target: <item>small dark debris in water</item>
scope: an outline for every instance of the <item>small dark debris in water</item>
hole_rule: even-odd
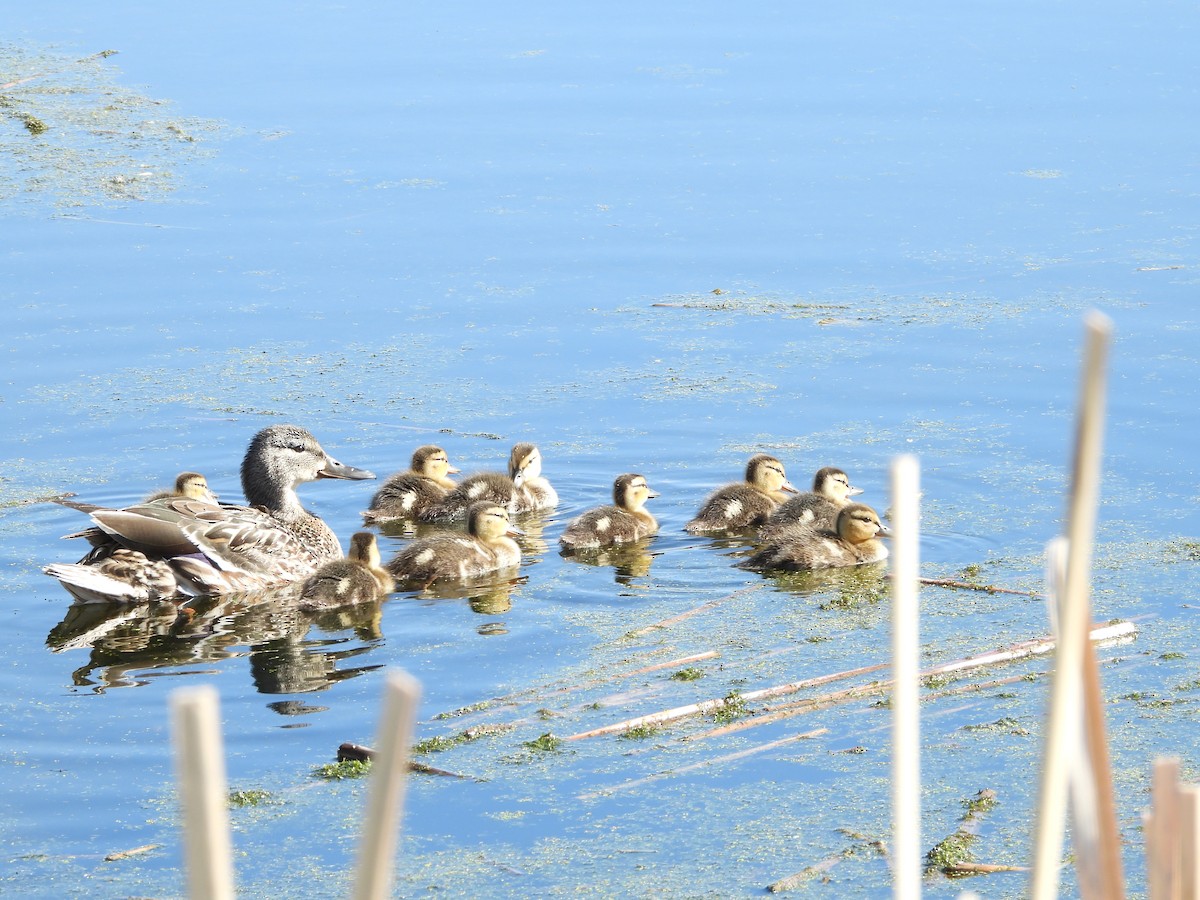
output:
[[[1163,660],[1177,660],[1186,658],[1184,653],[1176,651],[1169,651],[1160,654],[1159,658]]]
[[[671,674],[670,677],[672,680],[685,681],[693,681],[698,680],[705,675],[704,671],[696,667],[685,667]]]
[[[855,746],[838,750],[829,751],[832,755],[845,754],[856,755],[865,754],[868,752],[867,748],[860,745],[855,745]]]
[[[962,726],[963,731],[995,731],[1022,736],[1031,734],[1016,719],[1009,717],[1003,717],[994,722]]]
[[[107,854],[104,858],[104,862],[110,862],[117,861],[145,854],[158,849],[163,845],[160,844],[149,844],[122,851],[117,851]]]
[[[337,753],[337,762],[354,761],[362,762],[371,760],[375,755],[375,751],[370,748],[350,742],[343,742],[339,747]]]

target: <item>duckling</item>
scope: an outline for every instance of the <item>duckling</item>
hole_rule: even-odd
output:
[[[808,522],[797,522],[781,528],[750,558],[739,563],[740,567],[759,571],[780,570],[796,571],[851,566],[881,561],[888,556],[888,550],[878,537],[887,533],[874,509],[864,504],[852,503],[842,508],[838,514],[835,531],[817,528]]]
[[[46,566],[44,570],[80,600],[126,602],[141,599],[163,599],[188,594],[214,594],[260,590],[302,580],[323,564],[343,555],[337,536],[321,519],[304,509],[295,491],[298,484],[322,478],[359,480],[376,477],[370,472],[342,464],[329,455],[308,430],[292,425],[273,425],[256,433],[242,461],[241,479],[248,506],[219,505],[186,497],[168,497],[122,509],[93,508],[86,510],[98,528],[80,532],[94,547],[78,564]],[[154,596],[140,597],[137,582],[164,575],[164,562],[174,573],[175,587],[171,590],[164,576],[152,580],[158,585]],[[123,548],[142,555],[118,554],[128,565],[123,578],[114,577],[113,565],[97,567]]]
[[[540,452],[535,444],[524,442],[514,445],[510,454],[507,473],[484,472],[469,476],[461,482],[438,503],[422,512],[418,517],[420,521],[445,523],[462,519],[471,505],[485,500],[505,507],[513,514],[551,508],[558,504],[558,495],[550,483],[542,474],[542,460]]]
[[[218,504],[218,498],[210,489],[205,476],[199,473],[191,472],[183,472],[177,476],[173,490],[161,490],[150,495],[144,503],[167,498],[180,497],[188,498],[214,504]]]
[[[861,489],[850,485],[847,474],[838,467],[829,466],[819,469],[814,477],[812,491],[801,493],[778,506],[759,530],[759,538],[764,539],[777,529],[796,522],[808,522],[818,529],[835,530],[837,516],[841,509],[850,502],[849,497],[862,493]]]
[[[655,518],[644,509],[645,501],[660,495],[650,488],[642,475],[629,473],[618,476],[613,485],[613,505],[602,506],[586,511],[571,522],[560,537],[560,544],[567,550],[589,547],[598,547],[635,541],[657,532],[658,524]]]
[[[456,474],[460,471],[451,465],[445,450],[432,444],[418,447],[413,453],[409,470],[391,475],[381,486],[372,499],[369,509],[363,513],[364,524],[373,524],[402,519],[413,519],[442,500],[457,484],[447,475]]]
[[[351,538],[347,557],[326,563],[306,579],[301,588],[299,607],[307,611],[316,611],[377,600],[392,592],[395,586],[392,576],[382,565],[377,540],[373,532],[356,532]]]
[[[439,579],[464,579],[519,565],[522,551],[509,535],[519,535],[520,531],[510,524],[509,513],[505,506],[486,500],[471,504],[467,512],[467,533],[446,531],[415,540],[398,553],[387,565],[387,569],[398,581],[424,587]]]
[[[684,526],[687,531],[694,534],[741,529],[761,525],[785,497],[786,493],[798,492],[787,479],[782,463],[774,457],[766,454],[757,454],[748,460],[744,481],[724,485],[708,497],[695,517]]]

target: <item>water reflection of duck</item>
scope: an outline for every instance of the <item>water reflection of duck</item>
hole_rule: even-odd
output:
[[[780,570],[794,571],[859,565],[883,560],[889,555],[886,547],[877,537],[886,533],[875,510],[864,504],[854,503],[844,507],[838,514],[836,532],[813,527],[810,523],[796,523],[780,529],[772,535],[752,557],[739,563],[740,567],[761,571]]]
[[[636,541],[653,534],[658,530],[658,522],[644,507],[646,501],[659,495],[647,485],[645,478],[640,474],[628,473],[616,477],[613,487],[613,504],[599,507],[586,511],[571,522],[558,540],[565,550],[605,546]]]
[[[741,529],[761,525],[789,493],[797,493],[787,478],[782,462],[768,454],[757,454],[748,461],[744,480],[723,486],[708,497],[695,517],[684,526],[687,531],[694,534]]]
[[[83,602],[155,600],[181,595],[254,591],[302,580],[323,563],[342,556],[341,546],[332,530],[319,518],[303,508],[295,491],[299,484],[321,478],[356,479],[374,478],[372,473],[342,464],[328,455],[308,430],[292,425],[276,425],[263,429],[253,437],[242,463],[241,479],[248,506],[219,505],[183,497],[163,498],[124,509],[91,509],[90,514],[98,528],[79,533],[93,542],[93,549],[77,564],[56,564],[45,567],[47,574],[59,579],[71,594]]]
[[[457,484],[447,475],[458,473],[458,469],[450,465],[446,451],[434,445],[424,445],[413,452],[409,470],[391,475],[382,485],[372,499],[369,509],[363,513],[364,523],[369,524],[387,522],[399,519],[415,519],[425,511],[443,500]]]
[[[521,533],[510,524],[508,509],[491,501],[482,501],[472,505],[468,511],[466,533],[446,531],[415,540],[396,555],[387,565],[387,569],[399,582],[424,587],[439,579],[464,579],[519,565],[522,551],[510,536]]]
[[[814,477],[812,490],[788,499],[775,509],[760,529],[760,538],[765,538],[776,529],[795,523],[809,522],[816,528],[835,530],[838,512],[850,502],[849,497],[862,493],[861,489],[851,486],[847,474],[840,468],[828,466],[818,470]]]
[[[206,477],[202,474],[194,472],[183,472],[177,476],[173,490],[166,490],[158,491],[146,498],[146,502],[177,497],[187,498],[215,504],[219,501],[217,497],[210,489]]]
[[[506,507],[513,514],[550,508],[558,504],[558,495],[548,480],[542,474],[542,459],[539,449],[533,443],[521,442],[512,447],[506,473],[490,472],[477,473],[464,479],[439,502],[418,515],[421,521],[434,522],[447,522],[462,519],[472,504],[485,501]]]
[[[382,567],[377,540],[373,532],[356,532],[351,538],[350,547],[345,558],[326,563],[306,579],[300,590],[299,606],[302,610],[311,611],[361,603],[377,600],[394,590],[394,581],[390,573]]]

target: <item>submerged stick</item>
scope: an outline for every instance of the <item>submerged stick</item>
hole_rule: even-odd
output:
[[[800,740],[813,738],[829,732],[827,728],[820,728],[794,735],[733,753],[693,763],[676,769],[660,772],[611,787],[586,793],[579,796],[579,800],[587,800],[638,787],[666,778],[717,765],[722,765],[777,748]]]
[[[184,819],[185,856],[190,896],[223,900],[234,896],[227,800],[228,793],[219,721],[218,696],[215,688],[204,685],[174,690],[170,699],[172,732]]]
[[[1036,591],[1025,591],[975,583],[945,578],[920,577],[919,582],[924,585],[937,586],[956,589],[967,589],[990,593],[1001,593],[1021,596],[1036,597],[1040,596]]]
[[[627,632],[626,637],[640,637],[653,631],[663,629],[692,617],[738,597],[761,589],[761,585],[756,584],[737,590],[726,596],[706,603],[692,609],[652,624]]]

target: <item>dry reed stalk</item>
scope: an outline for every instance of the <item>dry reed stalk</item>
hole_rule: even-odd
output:
[[[420,684],[406,672],[395,670],[389,674],[385,687],[384,709],[381,716],[378,749],[373,760],[368,790],[366,820],[360,844],[352,896],[357,900],[386,900],[390,895],[396,845],[404,801],[404,792],[416,707],[420,694]]]
[[[778,721],[841,702],[886,693],[891,687],[891,680],[874,682],[769,708],[763,713],[684,738],[682,740],[698,740],[719,736]],[[920,672],[922,678],[1023,659],[1048,652],[1054,648],[1054,641],[1051,637],[1017,643],[1008,648],[953,661]],[[1131,623],[1120,622],[1096,628],[1090,633],[1093,641],[1102,641],[1125,637],[1137,630]],[[749,692],[740,696],[743,700],[759,692]]]
[[[1152,777],[1152,804],[1145,830],[1145,835],[1148,900],[1177,900],[1180,896],[1182,857],[1179,781],[1180,761],[1174,757],[1161,757],[1155,760]]]
[[[1107,352],[1111,336],[1111,321],[1095,311],[1085,318],[1086,336],[1066,524],[1067,560],[1059,633],[1043,757],[1030,892],[1033,900],[1052,900],[1057,896],[1067,804],[1068,781],[1073,758],[1077,758],[1077,731],[1080,726],[1080,712],[1085,701],[1084,675],[1088,648],[1087,624],[1090,620],[1090,575],[1100,478],[1105,402]],[[1093,772],[1095,784],[1112,777],[1110,772]],[[1113,896],[1122,896],[1122,885],[1116,884]],[[1084,860],[1082,866],[1094,864],[1091,860]],[[1109,823],[1096,823],[1104,829]]]
[[[891,471],[893,547],[892,556],[892,792],[893,896],[898,900],[916,900],[920,897],[922,873],[920,846],[920,784],[919,583],[919,465],[915,456],[903,455],[894,460]]]
[[[226,772],[220,732],[218,695],[216,689],[208,685],[175,689],[170,698],[172,732],[184,819],[185,856],[190,896],[225,900],[234,897],[231,842],[228,817]]]

